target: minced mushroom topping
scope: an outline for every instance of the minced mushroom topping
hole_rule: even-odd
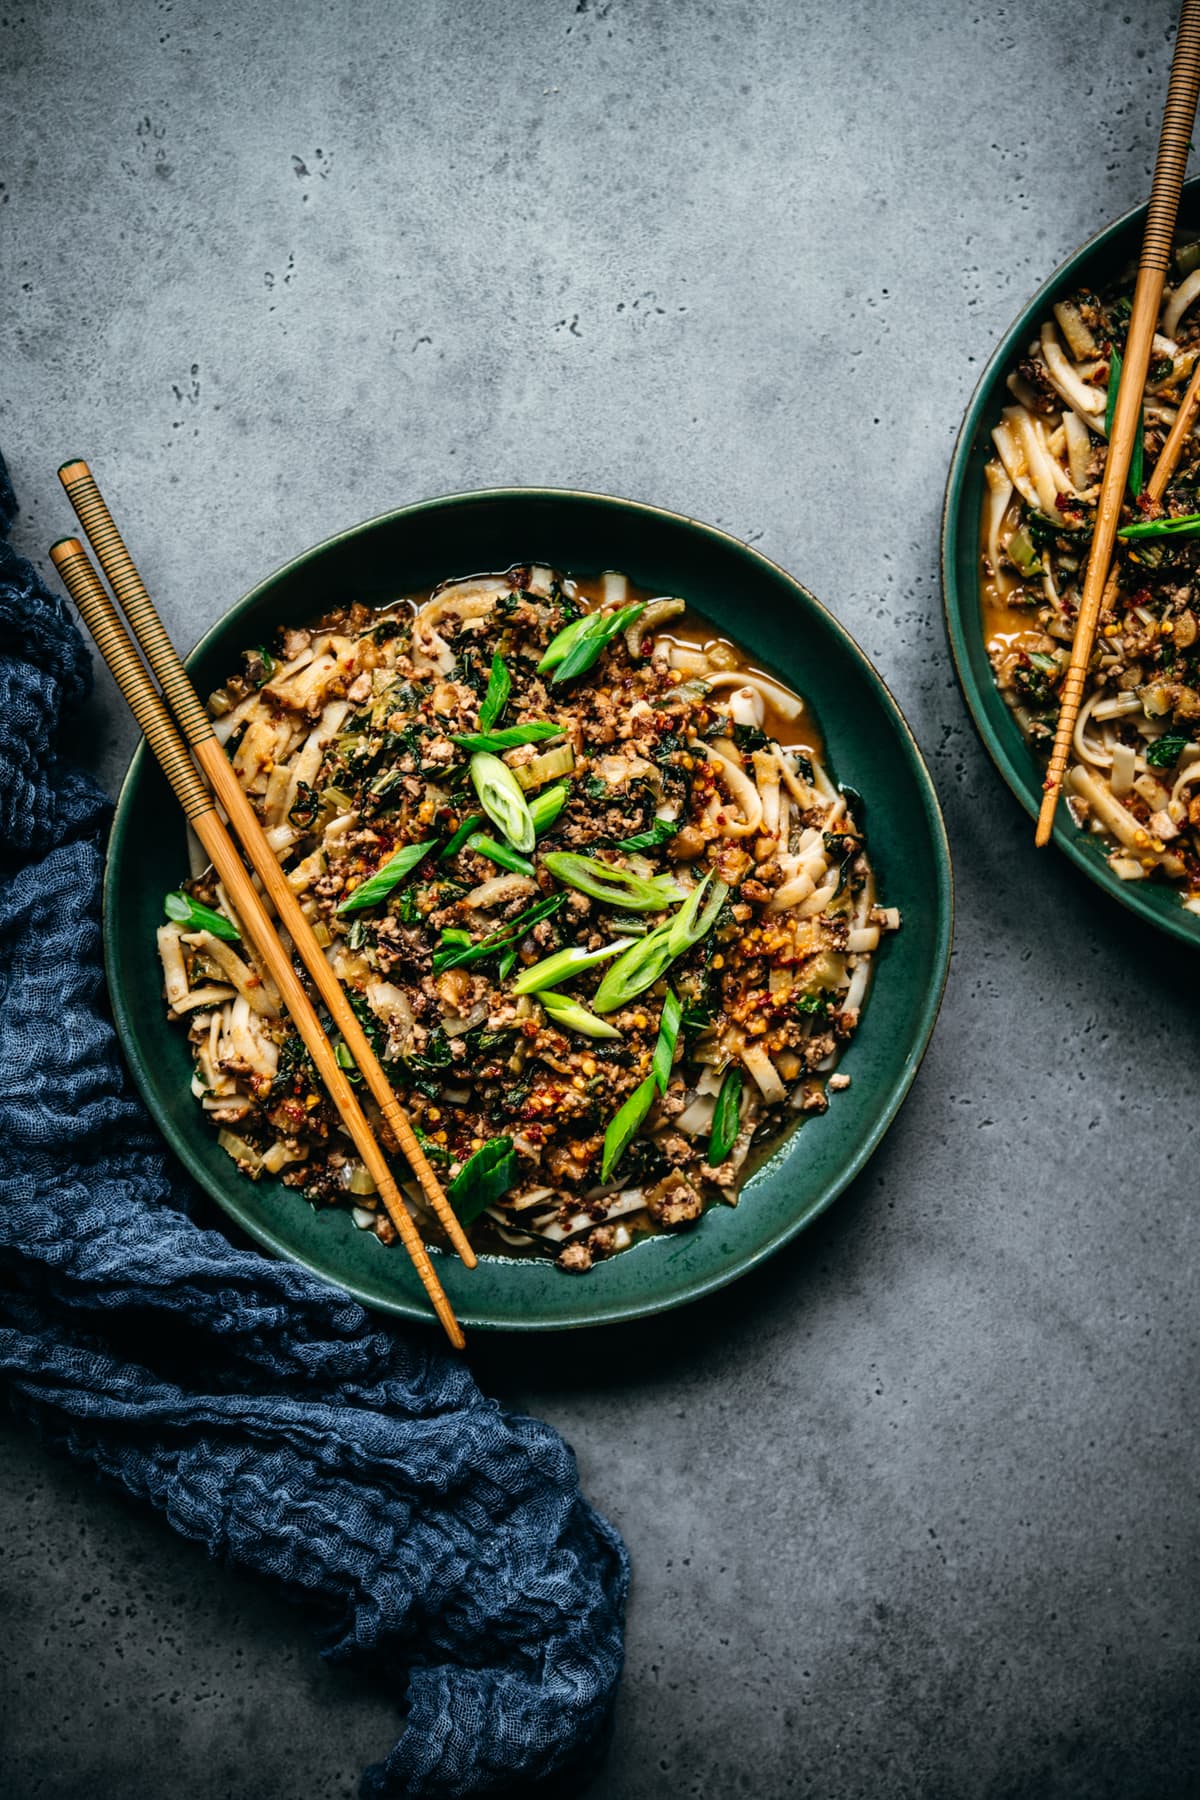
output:
[[[827,1108],[826,1080],[861,1014],[874,951],[899,916],[878,904],[854,798],[830,781],[798,695],[756,670],[672,596],[639,596],[614,573],[587,584],[529,565],[450,583],[377,613],[357,604],[245,653],[242,670],[209,700],[216,727],[286,873],[461,1216],[485,1251],[551,1254],[565,1271],[583,1272],[646,1232],[692,1225],[714,1199],[733,1203],[749,1162],[796,1117]],[[351,1205],[356,1223],[388,1244],[396,1233],[211,869],[196,868],[158,933],[169,1013],[187,1027],[194,1060],[193,1090],[244,1175],[270,1173],[316,1202]],[[415,1182],[402,1183],[431,1244],[439,1237]],[[386,1146],[387,1132],[363,1087],[358,1090]]]

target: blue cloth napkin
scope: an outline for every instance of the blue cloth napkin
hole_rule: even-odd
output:
[[[230,1563],[266,1575],[320,1618],[328,1658],[371,1668],[392,1680],[405,1726],[387,1761],[366,1771],[361,1793],[373,1797],[525,1794],[571,1791],[599,1754],[619,1676],[628,1561],[620,1536],[581,1497],[573,1454],[550,1427],[487,1400],[464,1365],[420,1337],[387,1330],[346,1295],[195,1222],[196,1195],[165,1151],[129,1081],[105,1005],[99,921],[107,799],[66,757],[91,680],[87,651],[65,607],[5,541],[16,503],[0,458],[0,1366],[15,1408],[73,1460],[160,1509],[173,1527]]]

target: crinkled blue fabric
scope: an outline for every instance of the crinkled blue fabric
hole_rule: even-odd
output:
[[[552,1428],[485,1399],[462,1362],[382,1326],[346,1295],[197,1224],[189,1184],[165,1152],[128,1080],[105,1005],[98,923],[107,799],[67,758],[90,681],[88,654],[66,609],[4,541],[15,505],[0,459],[0,1368],[15,1408],[77,1462],[159,1509],[175,1529],[231,1564],[264,1574],[321,1618],[326,1656],[372,1668],[392,1683],[405,1723],[390,1757],[362,1777],[367,1797],[569,1793],[589,1771],[602,1744],[620,1671],[628,1561],[619,1535],[581,1497],[573,1455]]]

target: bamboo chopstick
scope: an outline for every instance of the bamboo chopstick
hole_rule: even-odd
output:
[[[227,892],[240,921],[277,988],[358,1151],[370,1173],[450,1341],[460,1350],[466,1345],[463,1334],[385,1158],[260,897],[218,813],[216,806],[146,669],[133,646],[84,549],[77,539],[64,539],[52,546],[50,555]]]
[[[121,608],[125,614],[183,734],[299,954],[452,1245],[469,1269],[478,1260],[366,1035],[265,838],[261,824],[213,730],[212,724],[165,630],[86,462],[75,460],[61,466],[58,474]]]
[[[1049,842],[1103,602],[1141,409],[1152,344],[1168,265],[1172,254],[1175,223],[1200,88],[1200,0],[1183,0],[1168,88],[1125,353],[1088,564],[1069,664],[1062,688],[1058,721],[1034,839],[1039,848]]]

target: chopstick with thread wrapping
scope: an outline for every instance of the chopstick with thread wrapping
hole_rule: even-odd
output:
[[[1061,692],[1059,716],[1034,839],[1040,848],[1050,839],[1101,610],[1103,606],[1136,433],[1140,427],[1142,400],[1166,273],[1172,253],[1174,229],[1200,87],[1200,0],[1184,0],[1180,15],[1123,364],[1088,563],[1069,664]]]
[[[169,781],[184,812],[222,882],[241,923],[273,981],[387,1209],[451,1343],[461,1350],[466,1341],[386,1160],[272,922],[186,746],[78,539],[56,542],[49,554]]]
[[[61,480],[115,596],[162,689],[168,705],[277,914],[351,1052],[355,1062],[449,1240],[468,1268],[478,1260],[362,1027],[286,879],[255,812],[213,730],[212,724],[165,630],[86,462],[76,459],[59,468]]]

